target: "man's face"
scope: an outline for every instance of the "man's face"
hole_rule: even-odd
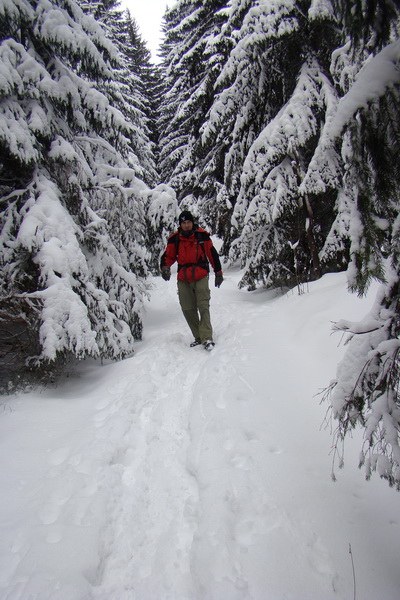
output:
[[[192,230],[193,228],[193,222],[189,220],[186,220],[181,222],[181,227],[183,232],[188,232]]]

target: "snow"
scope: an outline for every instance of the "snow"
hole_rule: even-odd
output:
[[[400,83],[400,41],[398,40],[387,46],[375,56],[369,58],[359,73],[355,82],[347,93],[339,101],[337,112],[331,122],[327,124],[328,135],[332,139],[341,135],[344,127],[358,110],[367,107],[369,103],[378,99],[384,95],[388,89]]]
[[[175,282],[154,277],[151,301],[144,321],[144,338],[131,358],[111,365],[88,361],[56,388],[3,398],[0,416],[0,449],[2,457],[0,509],[0,597],[9,600],[196,600],[290,600],[348,599],[353,597],[352,557],[355,565],[358,598],[396,600],[399,596],[398,546],[400,518],[399,495],[375,474],[368,483],[357,467],[361,436],[348,443],[344,470],[337,474],[336,484],[331,479],[330,433],[322,426],[327,408],[318,394],[331,381],[345,349],[338,335],[331,335],[332,323],[342,319],[355,322],[370,310],[377,287],[364,300],[346,292],[346,274],[327,275],[303,290],[280,295],[260,289],[250,293],[236,289],[242,273],[234,268],[226,269],[222,288],[212,288],[212,316],[217,347],[210,353],[188,346],[191,339],[178,305]]]
[[[335,14],[334,9],[332,5],[331,0],[312,0],[311,5],[308,11],[308,16],[310,20],[326,19],[330,19],[335,20]]]

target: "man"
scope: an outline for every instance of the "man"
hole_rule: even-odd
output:
[[[161,260],[161,272],[164,280],[169,281],[171,273],[170,268],[177,260],[178,264],[178,293],[180,305],[184,316],[194,337],[194,341],[189,345],[193,347],[202,344],[206,350],[211,350],[214,346],[209,306],[210,302],[209,274],[210,263],[215,273],[215,286],[219,288],[223,281],[223,277],[219,255],[213,245],[210,236],[206,231],[195,224],[192,214],[188,211],[183,211],[179,217],[179,229],[168,238],[167,246]]]

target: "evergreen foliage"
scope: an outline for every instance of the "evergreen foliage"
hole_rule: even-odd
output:
[[[223,253],[245,270],[240,286],[290,286],[347,267],[350,290],[363,295],[374,278],[382,284],[372,312],[359,323],[339,321],[335,328],[352,334],[346,356],[330,389],[332,415],[338,421],[335,450],[356,424],[366,429],[361,458],[369,477],[374,469],[400,490],[399,306],[400,298],[400,235],[399,231],[400,157],[400,4],[398,0],[179,0],[165,14],[161,66],[155,68],[132,15],[121,11],[117,0],[7,0],[0,5],[0,358],[4,384],[22,378],[49,380],[70,359],[88,357],[120,358],[130,353],[142,329],[141,312],[147,272],[158,273],[160,256],[181,208],[191,208],[208,229],[223,239]]]
[[[357,422],[366,427],[367,434],[363,462],[368,461],[368,474],[375,465],[392,485],[399,485],[398,325],[399,279],[398,260],[399,132],[399,0],[311,0],[232,0],[227,5],[207,3],[209,21],[196,0],[180,0],[166,16],[163,71],[166,84],[161,111],[161,164],[163,177],[176,191],[180,206],[194,208],[203,222],[223,238],[223,253],[245,269],[241,284],[253,289],[257,285],[289,285],[320,276],[323,272],[348,269],[350,289],[363,295],[373,277],[384,285],[368,322],[375,323],[370,333],[367,324],[342,326],[356,331],[333,392],[334,415],[339,421],[337,444]],[[211,66],[207,79],[205,65]]]
[[[128,159],[128,164],[135,170],[135,174],[149,185],[153,185],[158,182],[158,176],[155,164],[155,145],[149,138],[154,137],[154,126],[152,112],[154,79],[153,68],[150,62],[150,54],[138,31],[138,26],[128,11],[124,14],[119,7],[119,0],[78,0],[85,12],[91,14],[102,27],[106,36],[117,51],[110,66],[112,70],[112,77],[107,79],[100,79],[97,83],[98,89],[107,96],[112,106],[119,109],[124,116],[127,122],[131,124],[130,135],[130,143],[131,149]]]
[[[213,101],[213,86],[221,68],[222,54],[219,33],[226,18],[224,9],[227,4],[226,0],[212,0],[206,3],[199,0],[181,0],[168,11],[164,18],[164,30],[165,38],[161,47],[162,64],[161,69],[164,85],[164,100],[161,106],[159,151],[162,180],[170,183],[176,191],[179,202],[191,203],[184,197],[199,193],[196,181],[195,170],[199,156],[200,136],[200,128]]]
[[[399,28],[398,17],[400,6],[399,0],[335,0],[335,6],[346,32],[351,40],[351,45],[355,57],[365,52],[369,53],[379,51],[387,44],[388,40],[392,40],[399,36]]]
[[[164,252],[168,237],[177,227],[177,222],[179,211],[175,191],[170,187],[164,184],[160,184],[152,189],[144,192],[146,210],[145,211],[146,249],[148,249],[147,262],[150,272],[155,275],[159,275],[160,269],[161,256]]]
[[[159,66],[152,63],[151,54],[141,36],[137,25],[135,21],[127,10],[129,43],[128,50],[125,46],[125,52],[127,52],[130,58],[130,69],[135,75],[142,98],[141,104],[148,130],[149,138],[152,144],[151,148],[154,155],[157,169],[157,177],[150,183],[158,182],[160,179],[158,172],[158,122],[159,108],[161,100],[162,78]]]
[[[399,257],[399,200],[400,196],[399,169],[400,76],[397,68],[400,58],[400,43],[397,38],[400,24],[399,8],[396,3],[376,2],[368,4],[368,10],[360,12],[358,4],[354,5],[355,23],[345,18],[351,41],[347,50],[354,67],[347,72],[357,73],[355,78],[347,77],[347,92],[339,103],[337,113],[327,127],[322,145],[324,155],[342,138],[341,157],[343,163],[342,196],[345,200],[339,208],[338,217],[345,223],[350,247],[349,288],[362,295],[367,290],[372,278],[379,280],[382,284],[371,313],[358,323],[340,322],[335,325],[337,329],[351,332],[350,343],[344,359],[339,366],[336,380],[329,391],[333,416],[339,423],[334,437],[337,452],[351,429],[358,425],[364,429],[365,441],[361,453],[360,465],[365,465],[367,477],[375,470],[392,485],[400,490],[400,444],[399,347],[400,328],[399,319],[399,286],[400,282]]]
[[[131,144],[133,127],[100,89],[113,79],[113,65],[119,62],[118,52],[91,15],[86,16],[73,0],[43,0],[38,3],[8,0],[0,5],[0,66],[1,70],[0,119],[1,222],[0,305],[1,354],[3,381],[27,375],[45,380],[70,357],[93,356],[119,358],[132,352],[134,339],[141,336],[141,306],[145,288],[142,279],[146,269],[142,254],[143,237],[139,225],[142,221],[141,185],[130,166]],[[110,221],[114,219],[112,234],[110,238]]]
[[[300,276],[303,281],[320,275],[318,251],[332,217],[333,210],[331,194],[314,202],[309,194],[300,194],[299,189],[326,118],[334,109],[338,98],[329,71],[329,57],[338,40],[331,3],[260,2],[237,2],[235,7],[240,16],[233,11],[230,16],[237,28],[234,32],[236,43],[217,83],[222,89],[210,112],[210,117],[204,128],[204,143],[226,153],[224,160],[225,165],[224,186],[217,201],[232,207],[232,228],[223,249],[230,252],[231,261],[239,258],[245,272],[241,284],[253,288],[259,282],[269,285],[292,285]],[[222,147],[222,140],[228,141],[229,151]]]

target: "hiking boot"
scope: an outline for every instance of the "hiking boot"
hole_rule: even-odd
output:
[[[204,345],[205,350],[210,351],[212,350],[215,345],[215,343],[214,342],[210,340],[206,340],[203,345]]]
[[[200,345],[201,343],[202,342],[198,339],[195,339],[190,345],[190,347],[194,347]]]

